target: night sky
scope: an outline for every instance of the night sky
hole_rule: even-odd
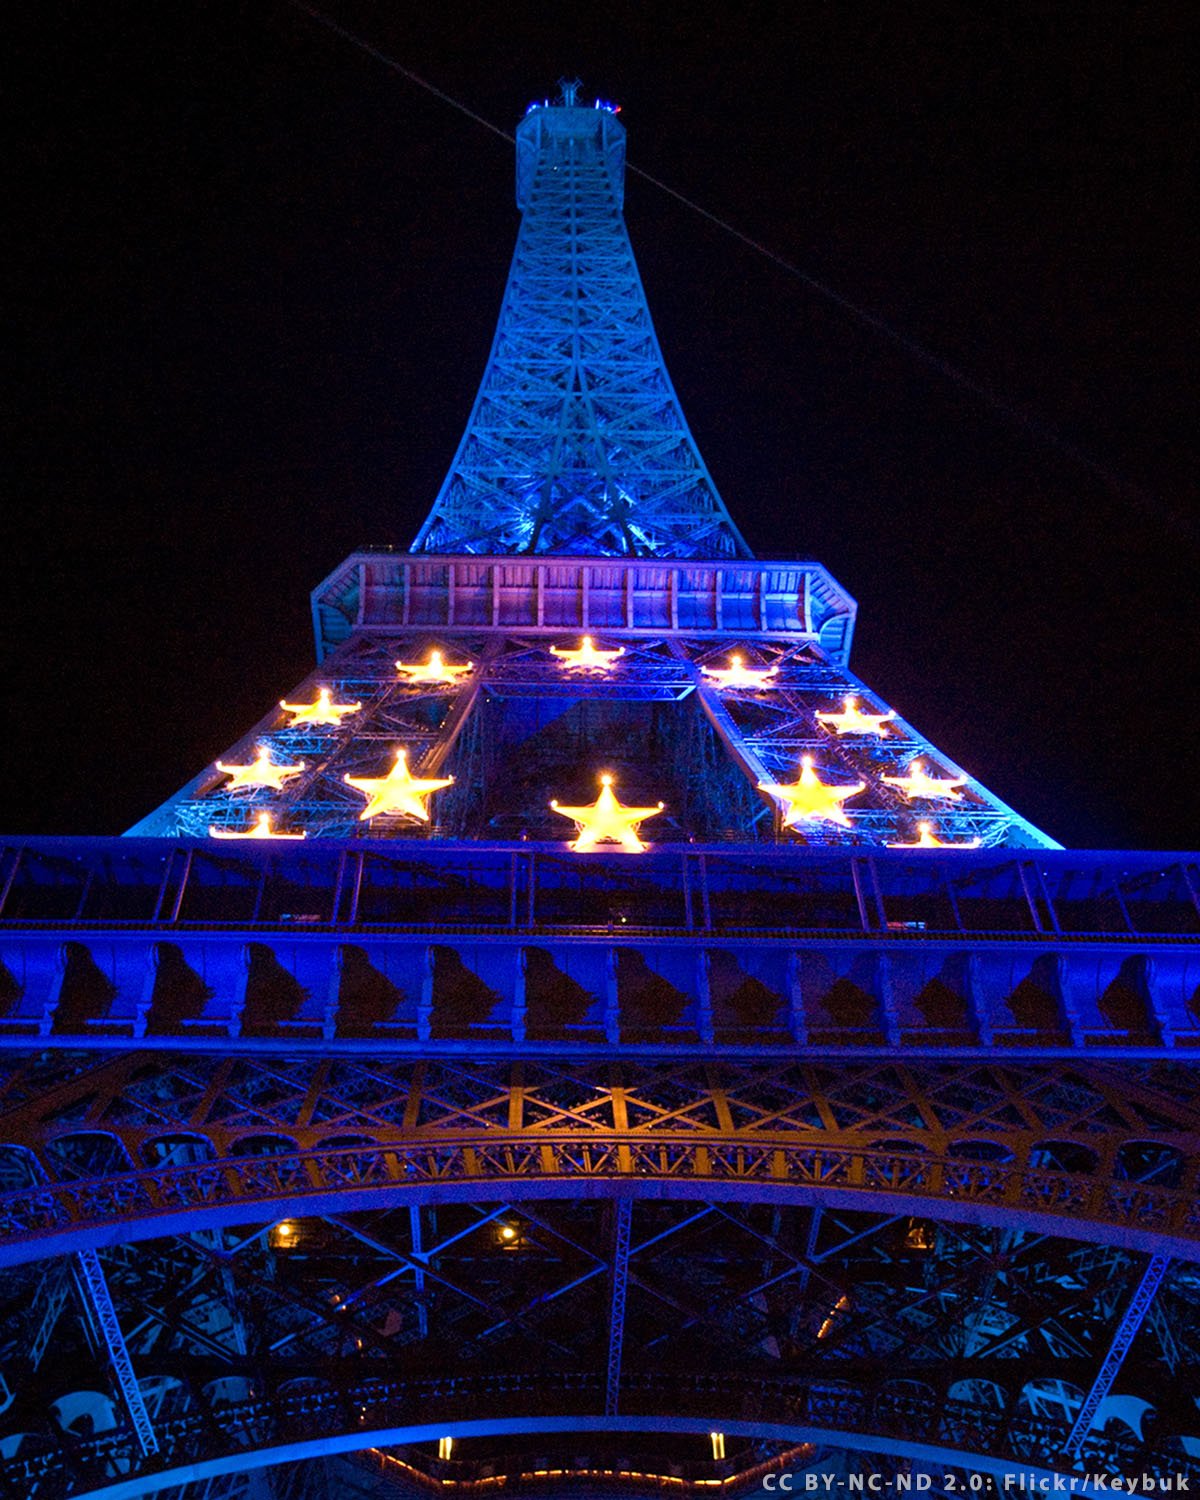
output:
[[[506,130],[564,74],[621,105],[632,161],[993,389],[1029,419],[1014,422],[820,298],[807,285],[636,177],[628,183],[627,220],[672,378],[726,504],[759,556],[814,556],[860,601],[855,669],[932,740],[1044,830],[1070,846],[1199,848],[1200,525],[1196,482],[1193,80],[1188,6],[895,4],[444,4],[327,0],[337,20]],[[285,3],[59,3],[23,4],[23,41],[7,57],[19,185],[10,201],[15,341],[4,682],[9,711],[0,831],[116,834],[154,807],[236,739],[311,668],[309,590],[359,544],[410,543],[449,465],[487,357],[517,227],[511,147]],[[1039,435],[1045,427],[1089,458],[1085,465]]]

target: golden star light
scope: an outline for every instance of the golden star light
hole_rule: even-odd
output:
[[[832,822],[841,826],[850,826],[850,819],[841,807],[842,802],[866,789],[866,784],[861,781],[852,785],[823,784],[814,768],[811,756],[805,755],[802,759],[802,769],[798,781],[790,785],[759,782],[758,788],[780,799],[786,806],[783,818],[783,827],[795,827],[800,820]]]
[[[906,777],[883,776],[882,780],[888,784],[897,787],[909,801],[916,798],[962,800],[961,794],[958,789],[966,784],[969,778],[937,778],[926,773],[920,761],[915,759],[910,765]]]
[[[660,801],[655,807],[627,807],[619,803],[613,791],[613,777],[607,773],[600,776],[601,790],[595,803],[588,806],[563,806],[553,799],[549,804],[552,810],[575,821],[579,836],[568,846],[576,852],[591,852],[599,843],[617,843],[627,853],[641,852],[647,847],[636,834],[641,822],[658,815],[664,810],[665,804]]]
[[[933,834],[931,823],[921,821],[918,825],[918,839],[914,842],[900,842],[888,843],[887,847],[899,849],[970,849],[979,848],[981,840],[977,837],[968,841],[948,842],[942,841]]]
[[[550,646],[550,652],[559,659],[563,666],[573,670],[592,670],[607,671],[615,660],[624,654],[623,648],[607,649],[596,648],[591,636],[584,636],[579,647],[575,649],[562,649],[555,646]]]
[[[383,814],[397,814],[428,822],[430,817],[424,799],[433,792],[453,784],[453,778],[414,778],[408,768],[406,750],[401,748],[396,751],[396,761],[386,777],[376,778],[344,776],[343,780],[367,797],[367,805],[359,815],[360,822]]]
[[[432,650],[426,663],[407,663],[399,661],[395,662],[396,671],[405,675],[410,684],[431,684],[444,683],[453,685],[459,677],[469,674],[473,669],[474,663],[469,661],[464,665],[454,665],[446,663],[440,651]]]
[[[251,827],[245,830],[236,830],[214,826],[209,826],[209,835],[215,839],[293,840],[305,839],[306,835],[304,831],[293,833],[274,832],[272,828],[270,814],[264,811],[260,813]]]
[[[777,675],[777,667],[761,668],[745,667],[743,657],[739,654],[732,654],[729,667],[721,669],[701,667],[701,672],[710,679],[719,690],[740,688],[754,690],[763,687],[769,680]]]
[[[815,719],[838,734],[885,735],[886,731],[882,726],[896,716],[893,710],[883,714],[874,714],[860,710],[856,698],[848,695],[843,700],[843,712],[816,712]]]
[[[300,774],[307,766],[303,761],[292,765],[273,763],[266,745],[258,745],[256,758],[251,764],[239,765],[225,764],[219,760],[215,762],[216,769],[232,778],[224,790],[231,791],[247,788],[269,787],[275,790],[281,790],[285,781]]]
[[[360,702],[349,704],[339,704],[332,701],[330,689],[322,687],[319,691],[315,702],[308,704],[291,704],[281,699],[280,707],[293,715],[290,727],[302,725],[340,725],[341,718],[359,711],[362,706]]]

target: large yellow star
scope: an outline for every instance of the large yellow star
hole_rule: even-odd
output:
[[[549,805],[557,813],[575,821],[579,837],[568,846],[576,852],[590,852],[600,843],[618,843],[625,852],[642,852],[647,846],[638,838],[636,830],[640,822],[659,815],[666,805],[660,801],[655,807],[630,807],[619,804],[612,789],[613,777],[607,773],[600,776],[601,790],[595,803],[588,806],[563,806],[553,799]]]
[[[363,778],[346,775],[342,779],[367,797],[367,805],[359,815],[360,822],[382,814],[401,814],[426,823],[430,820],[424,799],[433,792],[452,784],[454,778],[414,778],[408,768],[406,750],[400,747],[396,752],[395,762],[387,776],[379,778]]]
[[[307,832],[285,833],[272,831],[270,814],[264,811],[259,814],[253,825],[247,830],[236,830],[214,826],[209,826],[209,836],[218,839],[257,839],[290,840],[304,839]]]
[[[739,653],[730,656],[730,666],[723,669],[701,667],[701,672],[712,680],[715,686],[722,690],[741,688],[754,690],[762,687],[772,678],[777,675],[778,667],[760,668],[749,668],[744,665],[744,659]]]
[[[330,690],[324,687],[319,690],[317,698],[312,704],[291,704],[281,699],[280,707],[293,715],[290,727],[306,724],[320,725],[324,724],[339,725],[342,717],[358,712],[362,705],[358,702],[351,704],[339,704],[332,701]]]
[[[464,665],[454,665],[446,663],[440,651],[432,650],[426,663],[407,663],[396,660],[395,665],[398,672],[406,675],[410,684],[418,684],[455,683],[458,677],[470,674],[475,664],[469,661]]]
[[[800,820],[827,821],[843,826],[850,826],[850,820],[840,805],[843,801],[865,790],[866,784],[861,781],[850,786],[827,784],[821,781],[813,767],[811,756],[802,756],[802,769],[798,781],[789,785],[759,782],[758,788],[780,799],[787,806],[783,818],[783,827],[794,827]]]
[[[580,647],[573,649],[564,649],[554,646],[550,646],[550,652],[559,659],[562,665],[570,669],[598,670],[605,671],[609,669],[614,661],[625,653],[623,648],[607,649],[596,648],[590,636],[583,636]]]
[[[867,713],[859,709],[856,697],[846,696],[843,701],[843,712],[817,712],[814,718],[839,734],[858,734],[883,736],[887,732],[881,727],[896,716],[892,710],[884,714]]]
[[[273,763],[266,745],[258,745],[256,758],[252,763],[243,765],[227,765],[219,760],[215,762],[216,768],[232,778],[225,790],[232,791],[244,788],[269,787],[275,790],[281,790],[285,781],[302,773],[307,764],[301,761],[293,765]]]
[[[948,842],[942,841],[933,834],[931,823],[921,821],[918,825],[918,839],[914,842],[898,842],[888,843],[888,848],[927,849],[943,848],[948,849],[971,849],[978,848],[981,842],[978,837],[968,841]]]
[[[937,778],[926,773],[919,760],[914,760],[909,767],[908,774],[903,777],[882,776],[882,780],[886,783],[897,787],[908,800],[916,798],[962,800],[961,794],[957,789],[966,784],[969,778]]]

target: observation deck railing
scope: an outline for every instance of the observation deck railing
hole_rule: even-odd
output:
[[[234,849],[203,840],[37,838],[0,840],[0,927],[206,929],[383,929],[399,932],[556,932],[583,936],[620,929],[630,934],[848,938],[1085,941],[1200,944],[1200,853],[994,850],[908,852],[862,848],[832,851],[789,847],[662,845],[634,858],[619,852],[573,855],[561,844],[459,842],[447,840],[317,840],[302,845],[248,841]]]
[[[937,1052],[1000,1048],[1054,1055],[1120,1048],[1127,1055],[1180,1054],[1200,1047],[1200,856],[1191,854],[1006,850],[910,851],[662,844],[642,854],[573,854],[562,844],[456,842],[437,838],[217,845],[205,840],[47,838],[0,842],[0,1048],[29,1044],[115,1046],[134,1038],[146,1045],[309,1047],[554,1047],[903,1049]]]

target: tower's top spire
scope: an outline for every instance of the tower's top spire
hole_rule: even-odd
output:
[[[560,99],[532,104],[517,130],[517,202],[523,217],[492,351],[459,451],[412,550],[419,552],[493,554],[518,553],[718,558],[748,556],[695,444],[666,371],[622,217],[626,134],[611,103],[580,103],[581,82],[563,79]]]

